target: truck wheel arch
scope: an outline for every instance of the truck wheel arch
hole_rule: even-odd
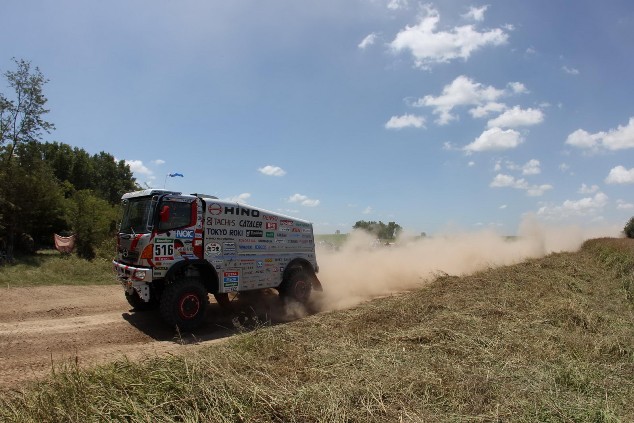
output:
[[[183,276],[197,275],[207,291],[208,292],[213,294],[219,292],[219,278],[216,270],[210,263],[204,260],[185,260],[174,264],[168,271],[166,275],[166,280],[171,283],[180,277]]]

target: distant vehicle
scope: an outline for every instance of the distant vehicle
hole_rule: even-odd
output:
[[[322,291],[321,284],[317,277],[318,269],[312,223],[307,221],[202,194],[183,195],[179,192],[151,189],[124,194],[122,198],[122,216],[117,237],[117,254],[112,264],[125,291],[126,300],[138,311],[157,308],[166,323],[181,330],[191,330],[201,325],[209,302],[208,293],[213,294],[221,307],[229,304],[229,293],[271,288],[277,289],[282,298],[303,303],[308,301],[313,289]]]

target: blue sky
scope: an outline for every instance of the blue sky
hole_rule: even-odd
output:
[[[83,148],[92,154],[104,150],[130,163],[139,183],[152,187],[211,194],[313,220],[317,233],[348,232],[356,220],[396,221],[410,233],[436,233],[449,227],[470,230],[491,227],[503,234],[514,234],[527,214],[552,225],[621,226],[634,214],[634,4],[627,0],[586,1],[516,0],[477,2],[456,0],[428,3],[402,0],[238,1],[2,1],[0,71],[15,69],[11,57],[29,60],[51,81],[44,87],[51,111],[47,117],[58,128],[43,138]],[[165,177],[176,171],[185,177]]]

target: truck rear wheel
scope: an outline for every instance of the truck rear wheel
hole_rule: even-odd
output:
[[[296,301],[303,304],[307,303],[311,295],[313,283],[313,276],[308,272],[304,270],[297,270],[290,275],[282,284],[279,291],[281,297],[286,300]]]
[[[180,330],[191,330],[197,328],[204,322],[205,312],[209,303],[207,292],[202,284],[197,278],[186,277],[177,280],[166,286],[161,297],[160,306],[160,312],[162,317],[167,324]]]

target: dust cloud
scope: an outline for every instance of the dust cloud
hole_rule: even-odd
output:
[[[529,217],[520,224],[517,237],[507,239],[491,229],[468,233],[450,233],[414,240],[400,239],[393,246],[378,245],[372,236],[362,231],[353,232],[344,245],[337,250],[319,247],[317,253],[320,269],[319,274],[324,290],[319,306],[322,310],[342,309],[351,307],[369,299],[419,287],[441,275],[465,275],[489,268],[514,264],[530,258],[538,258],[554,252],[577,251],[585,240],[602,236],[619,237],[620,228],[612,227],[585,229],[573,226],[563,227],[547,226]]]

